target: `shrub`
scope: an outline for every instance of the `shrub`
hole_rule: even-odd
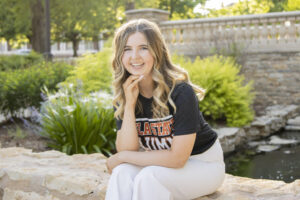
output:
[[[49,138],[52,142],[48,145],[55,149],[69,154],[101,152],[107,156],[116,150],[114,143],[116,135],[114,116],[113,117],[114,111],[111,105],[111,97],[106,93],[93,93],[85,97],[81,97],[81,91],[76,89],[74,91],[71,84],[71,87],[66,87],[51,95],[46,88],[46,92],[48,99],[43,105],[41,111],[41,116],[42,134]]]
[[[251,107],[254,97],[252,82],[244,84],[244,77],[239,74],[240,70],[240,66],[235,63],[234,59],[228,57],[216,56],[208,57],[204,59],[196,58],[193,62],[189,59],[174,54],[173,59],[174,63],[177,63],[188,71],[192,82],[207,90],[206,91],[204,100],[199,102],[200,109],[205,116],[214,120],[222,119],[226,119],[227,125],[230,126],[242,126],[252,121],[253,119],[254,113]]]
[[[0,56],[0,71],[14,70],[24,68],[26,68],[41,62],[43,61],[43,57],[42,55],[35,52],[32,52],[28,55],[15,55],[3,56],[5,55]]]
[[[41,93],[41,88],[44,84],[46,86],[51,90],[56,90],[56,85],[60,82],[66,79],[69,72],[73,67],[64,63],[46,63],[44,62],[37,65],[31,67],[14,70],[4,71],[0,72],[0,112],[6,115],[10,114],[14,117],[20,109],[25,109],[32,106],[39,108],[42,100]]]
[[[94,54],[89,54],[80,59],[79,60],[77,65],[71,73],[71,75],[67,78],[65,82],[61,83],[62,86],[65,86],[71,83],[76,87],[78,84],[82,84],[83,89],[83,93],[87,94],[91,92],[102,90],[111,93],[112,78],[111,67],[111,62],[112,50],[109,48],[105,48],[98,53]]]

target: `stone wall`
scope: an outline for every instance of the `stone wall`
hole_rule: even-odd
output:
[[[107,185],[109,177],[107,173],[105,165],[106,159],[102,154],[80,155],[69,156],[57,151],[49,151],[41,153],[32,153],[31,150],[22,148],[0,148],[0,200],[104,200]],[[214,193],[208,196],[199,198],[196,200],[222,200],[241,199],[254,200],[258,199],[271,200],[293,200],[300,199],[300,180],[297,180],[292,183],[287,184],[281,181],[265,180],[262,179],[258,180],[234,176],[227,174],[223,185]]]
[[[300,105],[300,52],[271,52],[269,53],[255,53],[247,54],[243,56],[241,62],[243,63],[241,72],[245,75],[246,81],[253,80],[256,94],[256,98],[254,104],[254,108],[256,111],[256,113],[260,115],[265,108],[270,105],[283,104],[295,104]]]

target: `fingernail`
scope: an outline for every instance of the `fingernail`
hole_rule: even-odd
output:
[[[145,75],[142,75],[138,78],[141,80],[144,76]]]

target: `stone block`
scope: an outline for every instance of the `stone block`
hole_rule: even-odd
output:
[[[300,126],[287,125],[286,127],[285,125],[285,130],[298,131],[300,131]]]
[[[293,119],[289,119],[287,122],[288,125],[300,126],[300,116],[297,117]]]

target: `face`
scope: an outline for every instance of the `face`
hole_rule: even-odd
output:
[[[145,78],[151,76],[151,74],[154,62],[154,59],[150,51],[147,39],[145,37],[142,33],[138,32],[136,32],[129,36],[126,45],[124,49],[124,53],[122,57],[122,62],[125,67],[126,70],[132,75],[144,75]]]

